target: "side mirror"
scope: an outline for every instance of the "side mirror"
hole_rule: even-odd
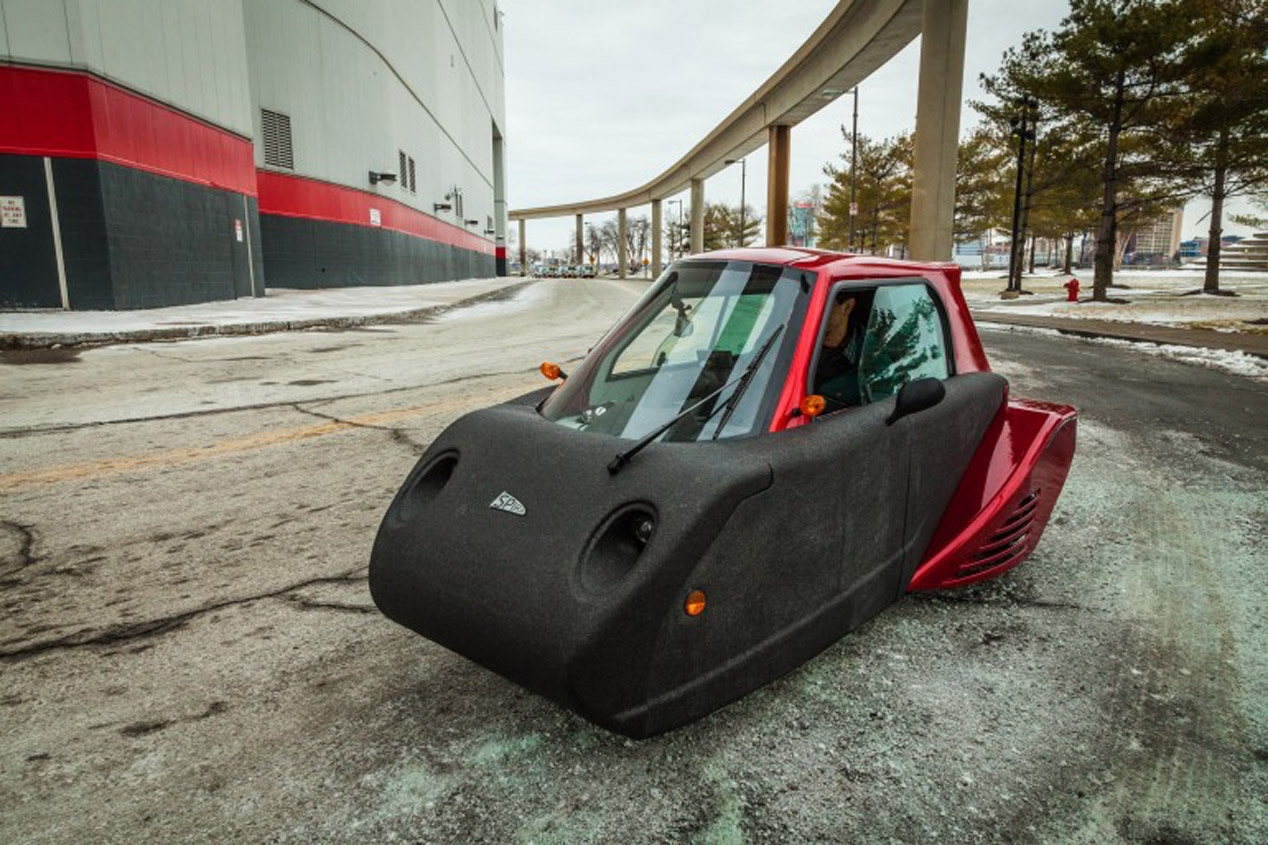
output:
[[[945,388],[941,380],[926,377],[910,381],[901,388],[898,394],[894,411],[886,421],[887,426],[905,417],[923,411],[940,403],[945,396]]]

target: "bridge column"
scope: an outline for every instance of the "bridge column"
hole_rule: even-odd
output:
[[[576,259],[575,263],[579,265],[585,263],[584,250],[583,215],[579,213],[575,215],[575,241]]]
[[[622,208],[618,210],[618,250],[619,278],[624,280],[627,276],[628,259],[627,248],[627,224],[626,209]]]
[[[651,226],[652,230],[651,247],[652,254],[651,258],[652,278],[658,278],[662,269],[661,255],[662,245],[662,208],[660,199],[653,199],[651,205]]]
[[[703,179],[693,178],[690,183],[691,192],[690,241],[690,252],[695,255],[704,251],[703,229],[705,200]]]
[[[914,261],[950,261],[952,256],[955,188],[968,0],[945,0],[924,3],[914,155],[913,188],[910,217],[910,256]]]
[[[790,126],[770,126],[768,132],[768,181],[766,246],[781,246],[787,243],[787,228],[789,185],[790,151]]]
[[[526,222],[523,218],[518,221],[518,237],[519,259],[521,267],[521,276],[528,276],[527,257],[526,230]]]

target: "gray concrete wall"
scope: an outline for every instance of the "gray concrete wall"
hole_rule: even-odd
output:
[[[480,226],[463,227],[483,236],[487,217],[495,217],[493,126],[505,128],[501,27],[493,0],[385,0],[370,3],[352,0],[246,0],[245,11],[255,135],[260,136],[260,108],[283,112],[291,118],[295,173],[380,194],[462,227],[456,209],[435,213],[432,208],[456,185],[463,190],[463,218],[480,220]],[[398,172],[398,150],[416,159],[416,190],[411,193],[403,183],[369,185],[368,171]],[[257,167],[265,168],[262,145],[256,144]]]
[[[247,137],[252,132],[242,0],[0,0],[0,55],[22,62],[83,69]]]

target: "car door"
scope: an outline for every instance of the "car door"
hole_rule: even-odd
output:
[[[920,378],[935,378],[941,380],[947,393],[938,404],[892,423],[902,440],[907,466],[902,566],[897,589],[905,591],[960,480],[984,434],[1005,400],[1006,380],[992,373],[955,374],[946,315],[934,290],[921,281],[884,284],[875,289],[859,366],[860,391],[866,403],[891,402],[905,384]]]

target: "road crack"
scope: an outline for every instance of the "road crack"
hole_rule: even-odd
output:
[[[286,599],[289,594],[308,587],[331,584],[350,583],[365,579],[367,567],[359,567],[343,574],[310,579],[271,591],[219,602],[174,615],[132,623],[112,626],[101,631],[85,630],[56,639],[0,652],[0,661],[18,661],[50,652],[88,647],[118,644],[168,633],[182,628],[192,620],[220,610],[275,598]]]
[[[0,579],[6,579],[39,562],[40,559],[34,552],[38,536],[34,526],[20,523],[10,520],[0,520],[0,528],[18,536],[19,543],[14,562],[6,565],[0,569]]]

